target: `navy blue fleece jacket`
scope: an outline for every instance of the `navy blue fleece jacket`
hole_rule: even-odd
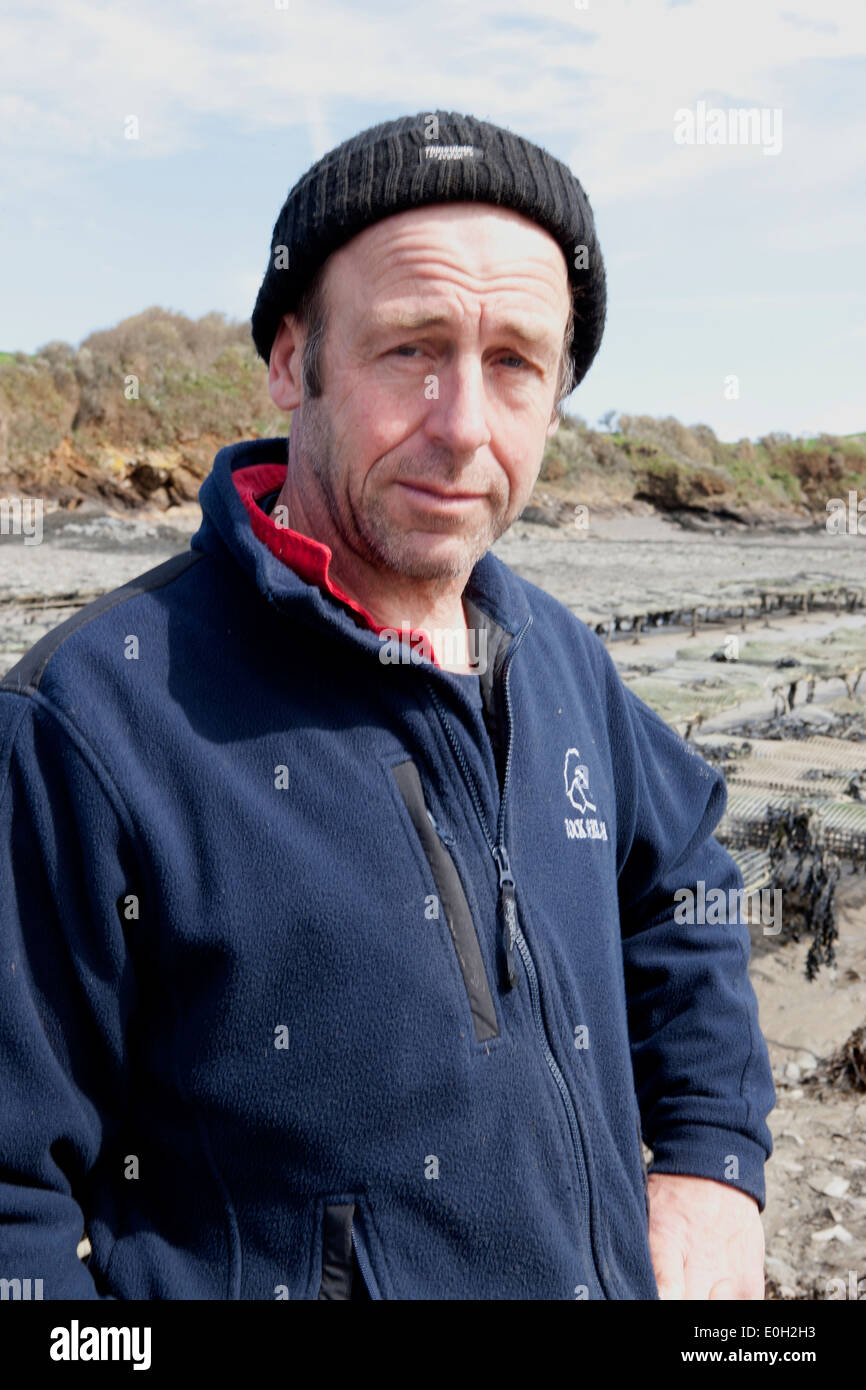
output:
[[[764,1203],[763,1165],[773,1146],[765,1120],[776,1099],[749,974],[746,925],[677,925],[673,894],[682,887],[742,887],[738,868],[712,835],[726,800],[723,780],[621,682],[601,642],[561,604],[488,553],[475,567],[464,595],[467,613],[488,644],[477,687],[381,634],[327,582],[327,551],[289,532],[281,553],[275,525],[255,503],[284,476],[286,440],[256,440],[221,449],[199,495],[204,518],[188,550],[91,604],[40,640],[0,684],[0,1278],[43,1279],[44,1298],[280,1299],[355,1298],[655,1298],[639,1131],[653,1151],[655,1170],[725,1180]],[[87,1264],[75,1252],[85,1227],[93,1249]]]

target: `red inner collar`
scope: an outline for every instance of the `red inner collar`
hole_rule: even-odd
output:
[[[380,633],[389,627],[380,625],[367,610],[331,581],[328,571],[333,554],[327,545],[286,527],[278,526],[259,505],[259,500],[284,483],[287,470],[286,463],[264,463],[245,467],[232,472],[232,479],[250,517],[253,532],[276,556],[306,582],[325,590],[356,613],[373,632]],[[429,635],[422,630],[412,629],[408,639],[424,638],[427,650],[431,650]],[[434,654],[433,663],[439,665]]]

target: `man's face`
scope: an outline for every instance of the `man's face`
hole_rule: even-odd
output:
[[[315,477],[332,524],[343,542],[368,561],[419,581],[463,577],[522,511],[536,481],[551,423],[570,294],[565,257],[555,241],[538,225],[511,211],[471,202],[414,209],[390,217],[364,230],[328,259],[325,282],[328,322],[321,361],[324,396],[313,400],[297,390],[299,354],[294,353],[294,388],[283,372],[291,314],[283,323],[272,350],[269,383],[275,402],[288,410],[299,404],[291,426],[291,471],[306,495],[305,475]]]

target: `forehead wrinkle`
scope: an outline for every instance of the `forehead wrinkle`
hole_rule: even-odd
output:
[[[449,226],[415,225],[408,221],[397,229],[386,220],[370,228],[337,252],[335,258],[343,260],[353,283],[351,316],[358,324],[365,350],[381,329],[390,304],[395,315],[402,313],[404,331],[418,331],[422,315],[430,327],[435,320],[447,327],[470,322],[479,325],[498,313],[517,330],[519,339],[547,357],[559,352],[561,331],[547,332],[544,321],[550,309],[565,322],[571,297],[567,264],[561,248],[541,228],[532,228],[506,246],[491,244],[481,231],[477,244],[449,234]],[[494,332],[509,332],[508,323],[501,323]],[[400,323],[386,325],[400,331]]]
[[[384,266],[366,285],[373,291],[371,307],[363,314],[368,327],[365,338],[381,327],[413,329],[438,322],[446,327],[463,319],[480,321],[498,311],[525,340],[541,342],[547,337],[538,308],[539,302],[559,312],[561,287],[550,278],[541,280],[525,269],[525,259],[514,263],[513,269],[499,267],[485,277],[472,274],[443,257],[436,264],[426,253],[398,266]],[[442,285],[442,292],[425,293],[424,282]],[[477,307],[464,302],[463,295],[478,296],[482,301]],[[515,297],[532,303],[532,308],[524,310],[514,303]],[[437,272],[440,267],[450,272],[445,279]],[[508,331],[509,324],[499,325],[496,331]],[[515,307],[499,303],[503,298]],[[571,302],[566,285],[566,301]],[[392,321],[385,326],[385,317]]]
[[[515,225],[509,217],[504,231],[494,229],[503,227],[499,218],[472,220],[473,225],[449,213],[446,218],[424,217],[420,223],[410,218],[397,226],[404,213],[379,221],[363,231],[357,239],[359,253],[361,240],[368,236],[370,245],[385,242],[385,253],[418,250],[427,253],[459,251],[468,247],[476,255],[494,255],[501,249],[508,255],[517,244],[521,247],[520,256],[545,262],[552,259],[566,267],[565,256],[556,240],[541,226],[531,221]]]
[[[568,266],[563,250],[547,231],[535,224],[509,225],[505,236],[500,233],[500,218],[474,220],[467,238],[467,221],[449,210],[447,218],[430,217],[428,208],[421,222],[416,221],[422,210],[415,209],[383,220],[365,229],[334,254],[337,259],[344,258],[368,276],[371,269],[386,274],[400,264],[442,266],[452,273],[480,281],[504,274],[522,274],[527,266],[534,266],[537,276],[552,283],[568,281]]]
[[[399,255],[388,253],[380,259],[372,277],[367,281],[384,285],[395,278],[398,282],[403,272],[413,280],[448,277],[449,285],[475,294],[522,291],[537,297],[542,286],[553,291],[551,302],[555,301],[559,290],[567,287],[568,278],[563,257],[562,274],[543,258],[525,255],[503,264],[502,260],[488,270],[469,270],[462,261],[453,258],[443,249],[433,250],[429,246],[415,250],[402,249]]]

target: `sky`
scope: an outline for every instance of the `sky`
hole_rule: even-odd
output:
[[[400,115],[452,109],[490,120],[541,144],[570,167],[590,198],[607,271],[609,302],[604,340],[593,366],[565,408],[593,424],[608,410],[709,424],[723,440],[774,432],[843,434],[866,430],[866,99],[866,4],[861,0],[822,0],[818,7],[759,0],[478,0],[366,0],[363,6],[327,0],[63,0],[51,6],[8,0],[0,17],[0,350],[32,352],[52,339],[72,343],[154,304],[195,317],[214,310],[248,321],[267,262],[274,220],[290,188],[323,153],[362,129]],[[751,141],[737,139],[740,108],[763,113]]]

